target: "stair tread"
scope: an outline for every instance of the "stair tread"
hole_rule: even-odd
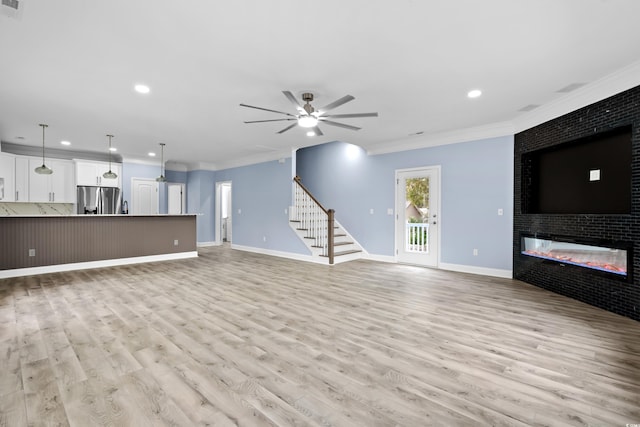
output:
[[[351,241],[350,241],[347,241],[343,242],[334,242],[334,246],[350,245],[355,243]]]

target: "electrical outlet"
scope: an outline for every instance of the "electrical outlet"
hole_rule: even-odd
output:
[[[173,243],[174,243],[174,246],[178,246],[179,244],[179,240],[175,239]]]
[[[501,208],[499,208],[498,211],[498,216],[502,216],[504,213],[503,209]]]
[[[387,211],[387,215],[393,215],[394,213],[394,212],[393,208],[388,208]]]
[[[266,242],[267,240],[266,236],[263,236],[263,242]]]
[[[35,249],[29,249],[28,252],[28,256],[31,257],[35,257],[36,253],[35,255]]]
[[[474,248],[473,251],[473,256],[478,256],[478,249]]]
[[[370,210],[370,214],[373,215],[374,214],[374,210],[372,207]]]

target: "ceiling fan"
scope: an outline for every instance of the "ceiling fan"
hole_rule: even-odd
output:
[[[240,106],[272,112],[289,116],[285,118],[265,120],[247,121],[243,123],[259,123],[281,121],[295,121],[295,122],[276,133],[281,134],[297,126],[310,129],[308,134],[319,136],[324,135],[317,125],[320,123],[352,130],[358,130],[362,128],[337,122],[328,119],[341,118],[377,117],[379,113],[326,114],[331,110],[355,99],[352,95],[347,95],[317,110],[311,104],[314,98],[313,93],[302,93],[302,99],[306,104],[301,105],[290,91],[283,91],[283,93],[293,105],[296,110],[296,114],[289,113],[245,104],[240,104]]]

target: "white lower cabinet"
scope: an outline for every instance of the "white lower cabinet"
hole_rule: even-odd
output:
[[[74,163],[71,161],[47,159],[45,164],[54,171],[51,175],[43,175],[35,173],[35,168],[42,165],[42,160],[37,158],[29,158],[29,202],[36,202],[67,203],[75,203],[75,184]]]

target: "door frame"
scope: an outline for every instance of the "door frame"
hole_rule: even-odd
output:
[[[435,172],[437,177],[436,194],[436,214],[438,229],[436,248],[437,253],[436,256],[435,265],[427,267],[434,268],[438,268],[441,263],[442,224],[441,207],[441,165],[430,165],[421,167],[398,169],[395,170],[395,180],[396,182],[394,194],[394,203],[396,212],[394,224],[394,261],[399,264],[399,249],[404,243],[404,233],[399,233],[399,209],[405,209],[405,206],[398,206],[399,186],[399,174],[406,173],[424,171]]]
[[[222,245],[223,241],[222,236],[222,211],[221,207],[222,203],[222,186],[227,185],[230,187],[231,196],[233,191],[232,181],[220,181],[216,182],[215,189],[215,245]],[[229,216],[232,217],[233,215],[232,202],[232,196],[230,197]],[[231,222],[233,228],[233,219]],[[230,234],[233,236],[233,233]]]
[[[155,208],[156,210],[155,214],[159,213],[160,206],[159,187],[158,183],[155,179],[149,178],[141,178],[131,177],[131,206],[129,206],[129,211],[134,215],[134,209],[136,205],[135,196],[135,182],[138,181],[143,182],[147,182],[155,184],[156,194],[155,199],[156,197],[156,204]]]

